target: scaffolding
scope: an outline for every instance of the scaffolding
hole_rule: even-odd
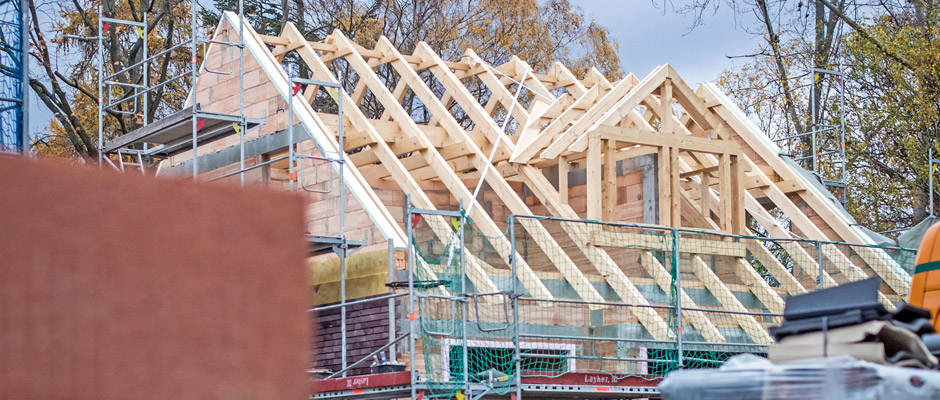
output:
[[[715,368],[734,355],[745,353],[766,355],[771,341],[767,328],[782,323],[782,307],[752,288],[758,286],[741,272],[751,269],[772,291],[793,294],[850,282],[838,272],[844,266],[826,257],[837,251],[856,257],[868,251],[882,252],[900,265],[912,267],[916,251],[912,249],[803,239],[759,237],[648,225],[517,215],[509,216],[505,233],[514,254],[524,255],[505,264],[461,206],[454,212],[414,208],[407,199],[405,217],[408,241],[406,281],[394,282],[389,274],[389,294],[313,308],[318,311],[365,303],[396,302],[390,309],[389,342],[373,344],[371,353],[311,382],[311,399],[411,399],[636,398],[659,398],[658,384],[667,373],[680,368]],[[540,223],[560,242],[556,251],[575,257],[583,248],[577,235],[586,234],[590,245],[608,254],[643,297],[638,300],[622,295],[613,279],[598,301],[586,299],[572,286],[547,271],[551,256],[523,226]],[[405,371],[344,376],[348,371],[386,352],[408,358]],[[467,268],[470,262],[487,265],[492,278],[497,280],[497,292],[481,292]],[[537,268],[539,277],[554,289],[548,298],[528,291],[532,283],[518,268],[522,261]],[[595,286],[601,287],[604,278],[596,277]],[[889,302],[904,301],[898,295]],[[390,257],[389,272],[395,268]]]
[[[148,10],[151,1],[141,0],[140,7],[140,20],[122,20],[108,16],[109,11],[98,6],[97,66],[98,76],[98,136],[99,164],[107,163],[122,171],[128,166],[140,167],[141,174],[155,166],[154,174],[159,174],[163,161],[172,156],[190,151],[194,160],[198,157],[200,145],[233,135],[240,136],[240,147],[244,148],[244,136],[250,130],[264,123],[264,118],[248,118],[245,113],[244,88],[244,31],[239,27],[237,43],[203,38],[198,35],[197,3],[191,3],[189,13],[190,37],[155,54],[150,55],[149,40],[153,26]],[[227,71],[210,69],[207,65],[199,66],[197,54],[201,46],[207,55],[215,45],[228,48],[230,60],[233,56],[234,49],[238,49],[239,103],[236,112],[224,114],[204,111],[196,101],[195,90],[200,73],[230,75],[236,72],[233,67]],[[190,85],[188,104],[170,115],[157,121],[151,121],[151,111],[156,105],[150,105],[152,93],[178,81],[185,82],[187,77]],[[127,62],[131,64],[119,69],[107,62],[111,51],[123,47],[110,41],[122,39],[112,33],[122,27],[138,32],[129,42],[140,45],[139,56]],[[184,51],[188,48],[191,57],[187,70],[152,82],[151,67],[162,59],[171,57],[174,52]],[[139,128],[125,135],[112,138],[105,138],[104,120],[108,113],[133,116]],[[238,13],[241,19],[244,14],[244,1],[238,0]],[[192,173],[194,180],[199,173],[198,163],[193,163]],[[115,96],[115,88],[123,88],[123,95]],[[109,155],[115,155],[118,163],[113,163]],[[242,156],[239,167],[244,168],[245,160]]]
[[[787,155],[813,173],[819,181],[845,205],[847,197],[847,163],[845,143],[845,83],[843,71],[814,68],[810,96],[811,122],[809,131],[775,139],[776,144],[783,143],[787,150]],[[830,118],[828,123],[824,121],[825,110],[815,103],[818,96],[821,100],[824,93],[827,98],[832,88],[836,91],[837,116]],[[817,93],[817,86],[823,88],[821,93]]]
[[[13,153],[20,152],[25,154],[29,152],[28,111],[28,44],[28,0],[0,0],[0,153]]]

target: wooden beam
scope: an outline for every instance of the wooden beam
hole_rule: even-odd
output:
[[[672,275],[653,255],[650,251],[641,251],[641,264],[648,273],[664,293],[672,293],[674,289],[674,279]],[[698,311],[686,311],[682,313],[708,342],[713,343],[723,343],[727,340],[720,332],[714,324],[705,313]],[[677,292],[681,297],[682,305],[687,308],[698,308],[695,302],[686,292],[683,288],[678,288]]]
[[[603,301],[601,296],[567,255],[558,251],[560,247],[551,235],[538,221],[525,220],[520,223],[531,235],[537,244],[583,298],[588,301]],[[488,126],[482,120],[488,120],[491,124],[489,138],[493,146],[497,146],[502,138],[502,132],[491,132],[497,128],[490,117],[484,113],[479,104],[450,70],[444,67],[442,61],[423,44],[418,44],[418,53],[430,64],[429,69],[448,90],[454,98],[475,122],[477,126]],[[453,135],[464,135],[467,145],[471,147],[476,168],[481,171],[486,168],[486,156],[469,138],[430,89],[423,85],[417,73],[394,61],[392,64],[400,74],[402,80],[411,81],[412,89],[432,112],[443,116],[441,120],[443,126]],[[489,174],[484,177],[496,194],[513,213],[531,215],[531,211],[503,177],[492,167]],[[516,266],[523,275],[534,275],[520,255],[516,254]],[[397,54],[397,50],[386,40],[379,39],[385,53]],[[552,297],[546,290],[539,295]],[[511,142],[502,140],[509,147],[513,146]],[[498,230],[490,234],[502,235]],[[507,240],[501,235],[501,240]]]
[[[692,255],[689,268],[718,300],[722,305],[724,310],[739,312],[745,313],[749,311],[736,297],[726,285],[720,280],[703,260],[697,255]],[[740,314],[727,314],[733,318],[751,339],[758,344],[769,344],[774,342],[764,326],[760,325],[752,315]]]
[[[567,157],[562,156],[558,158],[558,178],[559,200],[562,204],[568,204],[569,198],[569,181],[568,183],[569,167]]]
[[[545,145],[531,145],[541,133],[543,128],[540,116],[545,115],[556,115],[550,120],[553,121],[565,110],[573,104],[575,100],[570,94],[564,94],[549,105],[540,113],[533,112],[530,118],[521,129],[519,133],[515,148],[510,158],[510,162],[527,162],[528,159],[523,160],[523,152],[527,150],[531,146],[536,146],[526,155],[530,158],[536,154]],[[551,139],[547,137],[543,144],[549,143]]]
[[[711,220],[711,211],[710,200],[711,196],[710,187],[710,172],[702,172],[700,175],[700,206],[701,214],[706,220]]]
[[[588,245],[589,238],[584,223],[559,222],[563,229],[572,239],[578,248],[604,277],[623,302],[644,306],[649,305],[648,301],[611,257],[601,249]],[[527,165],[515,165],[516,170],[523,178],[524,182],[553,215],[569,219],[578,219],[577,215],[569,206],[558,201],[558,195],[548,180],[537,168]],[[636,315],[640,322],[656,340],[673,340],[676,336],[674,330],[670,328],[659,314],[649,307],[635,307],[630,310]]]
[[[661,85],[666,76],[666,66],[660,66],[635,86],[630,80],[625,79],[620,81],[617,86],[606,93],[601,100],[582,117],[569,128],[562,133],[548,148],[541,153],[540,158],[552,159],[556,157],[576,140],[587,132],[593,130],[609,121],[618,121],[636,107],[640,101]]]
[[[617,173],[615,153],[617,149],[616,142],[611,140],[604,140],[603,171],[603,208],[602,219],[608,221],[615,221],[618,219],[615,212],[617,204]]]
[[[659,147],[657,155],[657,180],[659,191],[658,197],[659,211],[659,217],[658,224],[664,226],[673,226],[671,219],[672,215],[668,208],[672,203],[671,199],[670,170],[670,166],[669,157],[670,153],[668,147]]]
[[[734,234],[744,234],[746,228],[745,223],[744,195],[746,192],[742,184],[743,175],[743,156],[739,155],[730,155],[730,183],[729,187],[730,191],[725,197],[730,204],[731,220],[730,219],[731,228],[730,232]]]
[[[523,147],[517,149],[514,155],[510,160],[517,163],[527,163],[546,146],[549,146],[553,139],[560,135],[574,122],[583,117],[584,113],[581,107],[586,106],[592,106],[600,97],[600,93],[598,88],[593,88],[578,99],[572,104],[559,116],[555,118],[538,134],[528,143]],[[558,157],[548,157],[553,160]]]
[[[670,135],[675,133],[673,129],[673,115],[672,82],[671,78],[665,78],[660,89],[661,93],[661,107],[658,113],[660,117],[661,128],[660,129],[661,133],[665,135]]]
[[[586,178],[587,192],[587,211],[586,218],[590,220],[602,220],[602,187],[601,176],[603,163],[601,156],[601,141],[599,136],[592,136],[588,149]]]
[[[865,244],[866,239],[853,229],[844,219],[833,212],[825,200],[808,192],[797,194],[804,201],[840,236],[836,238],[830,238],[824,234],[797,209],[791,209],[786,204],[784,212],[792,218],[802,231],[812,238],[830,240],[845,240]],[[741,120],[739,116],[731,111],[731,105],[714,109],[723,120],[728,123],[737,135],[755,151],[757,155],[771,166],[774,172],[784,180],[797,180],[801,179],[763,141],[767,139],[757,137],[758,133],[752,132],[748,122]],[[889,265],[892,261],[882,252],[868,248],[858,248],[856,253],[897,293],[903,297],[909,290],[909,276]],[[776,186],[767,187],[767,193],[773,196],[772,201],[779,206],[780,197],[787,198]],[[721,100],[707,84],[700,88],[706,100]],[[841,267],[847,264],[837,263]],[[855,271],[848,273],[854,275]]]
[[[666,135],[652,132],[639,128],[625,128],[613,126],[600,126],[585,135],[588,139],[591,135],[596,135],[605,140],[614,140],[623,145],[632,144],[639,145],[676,147],[678,150],[717,154],[736,151],[733,147],[729,145],[729,141],[723,140],[714,140],[684,135]],[[586,150],[573,144],[569,151],[580,152]]]
[[[616,232],[600,229],[596,229],[589,232],[590,244],[594,246],[621,248],[639,248],[654,251],[672,251],[672,239],[664,234],[650,234],[627,232]],[[746,257],[747,252],[744,243],[739,242],[725,241],[714,235],[714,239],[701,239],[689,237],[682,237],[679,242],[680,253],[715,256],[732,257]]]
[[[434,205],[406,169],[354,103],[350,97],[343,91],[342,98],[348,115],[354,126],[369,134],[376,143],[372,149],[395,180],[404,191],[411,194],[415,205],[421,208],[434,209]],[[298,51],[316,79],[332,82],[337,82],[326,65],[313,51],[309,46],[303,46]],[[484,273],[481,266],[471,261],[467,263],[467,273],[473,283],[480,291],[499,290],[496,286]],[[434,233],[445,244],[451,236],[447,223],[432,217],[429,222]],[[353,51],[350,64],[360,68],[369,68],[364,60]],[[291,23],[285,28],[293,35],[300,38],[300,34]],[[360,79],[377,80],[373,72],[369,74],[364,74],[360,71]],[[426,160],[435,158],[428,157],[427,153],[433,152],[437,154],[432,145],[422,153]],[[345,39],[340,31],[334,31],[334,37],[338,35],[340,43]],[[392,96],[387,91],[376,96],[384,95]]]
[[[487,68],[478,76],[491,93],[490,101],[496,100],[503,105],[506,110],[512,109],[512,116],[520,126],[524,125],[529,119],[529,115],[525,107],[517,101],[515,93],[510,93],[508,89],[500,83],[498,78]],[[465,52],[465,56],[482,63],[482,61],[473,50],[468,48]]]

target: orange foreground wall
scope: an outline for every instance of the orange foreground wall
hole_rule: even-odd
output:
[[[75,399],[298,399],[306,397],[309,336],[305,258],[303,202],[300,197],[238,188],[201,185],[182,180],[153,179],[77,166],[0,157],[0,397],[14,399],[66,398]]]

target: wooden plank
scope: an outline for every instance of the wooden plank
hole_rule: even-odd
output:
[[[764,245],[755,239],[745,239],[745,245],[755,259],[761,263],[767,270],[786,290],[789,295],[798,295],[806,292],[806,289],[799,282]],[[749,233],[753,236],[753,232]]]
[[[543,122],[541,116],[546,114],[551,115],[562,112],[574,102],[573,96],[565,94],[546,107],[539,110],[539,106],[534,105],[529,119],[520,130],[513,153],[510,158],[510,162],[519,162],[523,149],[527,149],[541,132]],[[536,149],[531,151],[533,156],[540,149]]]
[[[549,75],[553,75],[557,80],[558,86],[564,88],[575,97],[582,97],[588,90],[562,62],[555,61],[552,66]]]
[[[669,147],[670,159],[669,158],[670,171],[669,175],[670,189],[670,208],[671,214],[670,219],[673,227],[681,227],[681,205],[680,200],[682,196],[679,181],[679,167],[678,163],[679,159],[679,149],[676,147]]]
[[[711,196],[710,187],[710,172],[701,172],[700,179],[700,205],[701,215],[707,220],[711,220],[711,213],[710,200]]]
[[[587,219],[594,220],[602,220],[602,188],[601,175],[602,171],[601,144],[601,139],[597,136],[592,136],[588,150],[586,177],[587,193]]]
[[[515,93],[510,93],[508,89],[500,83],[498,78],[489,69],[485,69],[478,77],[491,92],[490,102],[495,98],[507,110],[512,109],[512,116],[520,126],[526,123],[530,117],[525,107],[517,101]],[[479,63],[483,61],[473,50],[468,48],[464,55]]]
[[[664,235],[634,233],[630,232],[613,232],[605,230],[592,230],[589,234],[591,246],[622,248],[638,248],[656,251],[672,251],[672,246],[671,238],[664,239]],[[734,257],[746,257],[746,251],[744,243],[714,239],[703,239],[682,237],[679,243],[681,253],[715,256]]]
[[[641,254],[641,264],[648,273],[664,293],[672,293],[674,289],[674,279],[670,273],[653,255],[650,251],[643,251]],[[726,342],[726,338],[722,335],[712,321],[708,319],[705,313],[698,311],[687,311],[682,313],[707,341],[713,343],[722,343]],[[695,302],[686,292],[683,288],[678,288],[678,292],[681,297],[681,303],[683,307],[692,308],[698,308]]]
[[[652,132],[642,128],[627,128],[612,126],[600,126],[588,133],[587,138],[592,134],[598,135],[603,139],[615,140],[624,144],[633,144],[651,146],[661,146],[676,147],[681,150],[717,154],[734,150],[729,141],[708,139],[685,135],[665,135]],[[569,151],[578,152],[586,150],[581,146],[582,140],[568,148]]]
[[[559,201],[563,204],[568,204],[569,196],[569,181],[568,183],[569,167],[567,157],[561,156],[558,160],[558,175]]]
[[[554,240],[549,232],[536,220],[523,219],[519,222],[531,234],[533,239],[553,263],[563,274],[583,299],[602,303],[603,299],[573,262],[563,251],[559,251],[560,247]],[[525,204],[498,173],[490,173],[487,180],[500,197],[513,213],[528,215],[532,214]],[[455,95],[458,102],[462,100],[468,107],[473,115],[480,119],[479,106],[462,85],[452,77],[432,67],[432,73],[437,72],[439,79],[443,82],[450,83],[448,93]],[[433,98],[429,98],[428,103],[430,107],[438,112],[446,111],[435,103]],[[485,156],[478,149],[476,159],[483,161]],[[486,125],[474,119],[475,123],[479,126]],[[486,71],[481,75],[491,75],[490,71]],[[600,308],[600,305],[592,305],[591,308]],[[427,97],[434,96],[428,90]],[[402,71],[402,76],[408,75],[406,71]],[[485,166],[480,164],[477,169],[481,169]]]
[[[552,262],[565,276],[582,298],[588,301],[603,301],[602,297],[565,253],[557,250],[561,248],[551,235],[537,220],[522,220],[521,224]],[[494,146],[502,137],[502,132],[491,132],[498,128],[490,117],[484,113],[480,106],[469,92],[434,53],[425,48],[421,55],[427,55],[426,60],[436,62],[429,67],[433,73],[478,126],[487,126],[481,118],[490,122],[490,139]],[[417,73],[392,62],[403,79],[411,82],[412,89],[432,112],[444,116],[441,121],[443,126],[453,135],[463,135],[468,146],[473,149],[477,170],[483,170],[486,166],[485,154],[478,148],[437,99],[433,92],[423,84]],[[527,215],[532,214],[520,197],[497,171],[491,168],[489,174],[484,177],[497,195],[513,213]],[[544,287],[520,255],[515,254],[517,268],[521,274],[535,280]],[[380,39],[380,44],[384,44],[382,51],[395,55],[398,51],[388,42]],[[545,288],[543,292],[532,291],[534,297],[552,298]],[[498,230],[487,235],[499,235],[502,240],[506,240]],[[503,140],[510,148],[513,143]]]
[[[670,189],[670,182],[669,178],[670,174],[670,163],[668,162],[669,154],[669,147],[658,147],[657,162],[657,175],[659,192],[658,196],[659,212],[659,217],[658,224],[664,226],[673,226],[670,220],[672,215],[666,205],[671,204]]]
[[[569,127],[572,122],[576,121],[584,115],[582,108],[592,106],[600,97],[599,89],[593,88],[583,96],[577,99],[574,103],[567,107],[562,114],[555,118],[537,135],[525,147],[517,148],[514,156],[510,160],[517,163],[528,163],[537,154],[552,143],[553,139],[560,135]],[[558,157],[549,157],[553,160]]]
[[[617,221],[617,216],[615,213],[617,202],[617,174],[615,154],[617,149],[616,142],[611,140],[604,140],[603,170],[603,177],[604,181],[603,188],[603,209],[602,218],[606,221]]]
[[[731,217],[732,212],[730,199],[733,195],[731,187],[730,177],[731,173],[730,155],[726,153],[718,155],[719,161],[719,220],[722,231],[728,232],[732,232]]]
[[[752,132],[746,123],[729,109],[734,105],[725,105],[725,107],[718,107],[714,109],[754,151],[784,180],[801,180],[767,145],[763,143],[763,139],[756,137],[758,133]],[[825,202],[826,201],[808,191],[797,194],[841,237],[837,238],[830,238],[825,235],[812,223],[799,228],[811,238],[833,240],[846,240],[864,244],[866,240],[839,216],[837,216]],[[884,254],[871,249],[859,248],[859,254],[866,262],[894,291],[902,296],[906,294],[909,289],[909,278],[889,264],[890,260],[886,260]],[[705,99],[720,100],[719,96],[713,92],[709,86],[704,85],[699,89],[705,91]],[[800,212],[791,216],[794,220],[801,219]],[[773,186],[767,189],[772,193],[774,189],[782,195],[778,188]],[[793,210],[783,210],[789,216]],[[771,199],[776,204],[777,200]]]
[[[740,312],[749,312],[749,310],[736,298],[731,290],[721,281],[701,258],[699,255],[693,255],[689,267],[698,278],[718,300],[722,305],[724,310]],[[753,341],[759,344],[769,344],[774,342],[767,331],[752,315],[740,314],[725,314],[729,318],[734,320],[745,332]]]
[[[778,313],[783,313],[784,302],[780,297],[744,258],[743,256],[737,256],[732,263],[736,276],[745,283],[747,290],[754,294],[771,312]],[[733,239],[729,238],[723,238],[718,240],[718,246],[727,246],[732,244],[743,247],[740,240],[749,240],[742,238]],[[694,216],[701,215],[701,210],[694,210],[695,206],[685,193],[683,193],[684,206],[694,209],[687,215]],[[711,219],[703,219],[702,223],[704,224],[706,229],[717,229],[718,225],[714,223]],[[683,237],[679,240],[681,253],[682,243],[693,238]]]
[[[731,233],[736,234],[743,234],[745,231],[745,222],[744,195],[746,191],[743,187],[742,183],[743,173],[743,155],[731,155],[730,174],[730,194],[729,205],[731,213]]]
[[[671,66],[667,66],[668,70],[668,75],[671,79],[672,85],[674,89],[675,98],[686,113],[691,119],[704,130],[709,130],[713,128],[712,123],[713,119],[709,117],[711,113],[706,106],[704,100],[699,97],[679,76]]]
[[[395,122],[413,139],[421,143],[425,148],[420,154],[439,177],[451,193],[458,198],[469,199],[471,195],[443,157],[423,135],[408,113],[401,106],[358,53],[352,52],[345,59],[366,83],[371,91],[387,110],[391,110]],[[487,236],[495,236],[493,246],[508,264],[511,246],[502,234],[497,237],[493,233],[501,233],[489,217],[478,208],[470,211],[470,215]],[[480,292],[499,291],[496,287],[481,269],[479,264],[471,262],[467,272]],[[532,293],[551,296],[540,280],[525,280],[524,285]],[[354,45],[337,30],[334,34],[334,41],[338,47],[351,49]],[[396,178],[396,181],[405,180],[410,188],[401,187],[415,196],[417,191],[423,193],[409,174],[410,181],[403,176]]]
[[[604,250],[589,245],[589,235],[583,223],[578,224],[567,222],[560,222],[562,227],[575,243],[578,248],[604,277],[623,302],[640,305],[649,305],[648,301],[636,287],[617,264]],[[525,165],[516,165],[516,170],[522,176],[525,183],[553,215],[569,219],[578,219],[577,215],[568,205],[557,202],[558,194],[547,179],[536,167]],[[636,315],[640,322],[656,340],[674,340],[676,334],[656,312],[648,307],[635,307],[630,310]]]
[[[608,121],[619,121],[621,117],[625,116],[639,104],[641,100],[650,94],[661,85],[666,76],[666,66],[660,66],[635,86],[631,81],[626,79],[622,80],[611,90],[581,118],[565,131],[545,150],[541,153],[540,158],[554,159],[578,138]]]
[[[676,133],[673,129],[673,113],[672,82],[671,78],[665,78],[660,89],[661,93],[660,99],[661,105],[658,113],[660,117],[660,121],[661,125],[660,132],[665,135],[670,135]]]
[[[358,107],[346,93],[342,91],[342,100],[347,111],[344,115],[350,119],[355,127],[371,136],[376,145],[370,145],[370,149],[381,159],[383,165],[406,193],[411,193],[414,204],[419,208],[434,209],[434,205],[400,161],[394,154],[375,129],[367,120]],[[306,41],[304,46],[300,47],[298,51],[316,79],[331,82],[337,82],[328,68],[316,55]],[[498,291],[494,283],[483,274],[478,273],[481,267],[471,261],[467,266],[472,282],[481,290],[491,290]],[[442,219],[430,218],[428,220],[433,232],[442,242],[446,242],[450,237],[450,228]],[[302,37],[293,25],[288,23],[285,29],[290,35],[298,38]],[[436,280],[435,273],[425,266],[427,273]],[[360,56],[357,60],[365,63]]]
[[[759,273],[743,258],[736,258],[734,267],[736,275],[748,288],[767,308],[772,313],[783,314],[785,303],[782,299],[769,285]]]

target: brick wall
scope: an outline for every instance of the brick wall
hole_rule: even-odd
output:
[[[386,344],[389,340],[388,307],[388,300],[378,300],[373,302],[361,303],[347,307],[347,363],[351,364]],[[334,371],[341,371],[341,317],[339,308],[335,308],[316,312],[312,321],[313,329],[316,334],[313,338],[313,355],[312,364],[314,368],[322,368]],[[362,363],[349,371],[349,375],[360,375],[370,373],[371,360]]]

